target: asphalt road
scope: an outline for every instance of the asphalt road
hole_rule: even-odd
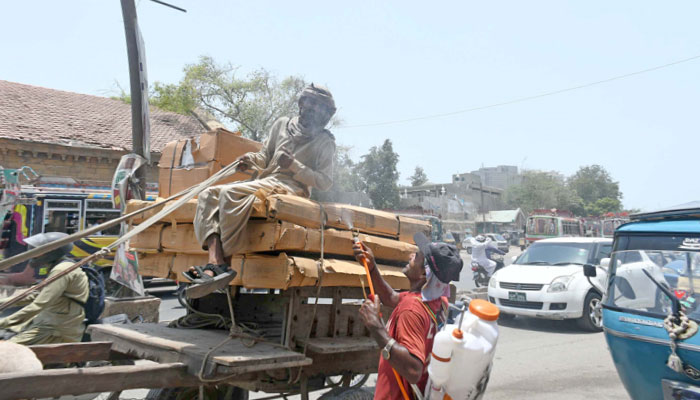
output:
[[[551,321],[517,317],[513,320],[499,323],[500,335],[491,376],[485,399],[490,400],[531,399],[552,400],[566,399],[570,400],[585,399],[629,399],[617,375],[602,333],[588,333],[580,331],[573,321]],[[171,320],[185,312],[172,296],[172,287],[153,293],[162,297],[161,320]],[[463,251],[462,256],[465,261],[465,267],[456,285],[459,291],[474,288],[470,267],[470,256]],[[142,399],[146,391],[129,391],[122,394],[122,399]],[[505,258],[508,265],[512,256],[520,253],[519,249],[511,246],[511,251]],[[251,394],[251,399],[266,397],[261,393]],[[374,386],[373,376],[366,385]],[[321,393],[315,393],[311,399],[317,398]],[[299,399],[297,395],[288,399]]]

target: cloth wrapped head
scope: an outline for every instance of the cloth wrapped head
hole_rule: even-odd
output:
[[[312,133],[322,130],[328,123],[336,111],[335,103],[332,95],[326,87],[312,83],[303,90],[298,101],[300,111],[299,123],[302,127],[302,131]]]

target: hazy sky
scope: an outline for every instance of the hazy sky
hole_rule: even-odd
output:
[[[339,144],[352,146],[355,159],[389,137],[400,156],[401,183],[405,183],[417,164],[424,168],[432,182],[450,182],[452,174],[501,164],[573,174],[581,165],[602,164],[622,186],[624,206],[649,209],[700,199],[697,175],[699,151],[700,59],[615,81],[524,102],[443,117],[390,125],[358,127],[353,126],[464,110],[589,83],[700,55],[700,1],[490,1],[418,2],[244,1],[167,0],[188,10],[184,14],[146,0],[137,0],[139,19],[145,41],[150,81],[178,82],[184,66],[204,55],[239,65],[244,72],[263,67],[280,76],[298,75],[331,88],[346,126],[334,131]],[[75,92],[107,96],[116,93],[115,81],[128,89],[128,68],[121,10],[119,0],[51,1],[4,1],[0,18],[0,79]]]

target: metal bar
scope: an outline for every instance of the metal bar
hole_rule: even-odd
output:
[[[187,12],[185,9],[169,4],[159,0],[150,0],[152,1],[159,4],[172,8],[176,10],[181,11],[186,13]]]
[[[137,15],[134,0],[121,0],[121,4],[127,48],[130,82],[131,109],[132,129],[132,152],[150,161],[150,155],[144,154],[144,139],[148,140],[148,138],[144,138],[144,126],[143,115],[144,107],[148,107],[148,104],[142,105],[143,101],[142,91],[148,89],[141,86],[141,75],[146,72],[139,57],[138,46],[138,28]],[[135,173],[139,189],[135,196],[140,199],[144,198],[145,192],[145,169],[138,168]]]

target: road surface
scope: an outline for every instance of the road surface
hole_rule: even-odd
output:
[[[491,376],[485,399],[490,400],[523,399],[554,400],[565,399],[569,400],[608,399],[615,400],[629,399],[616,373],[602,333],[588,333],[580,331],[572,321],[549,321],[518,317],[511,321],[501,322],[499,327],[500,335]],[[185,313],[172,294],[172,288],[167,288],[157,293],[163,299],[161,310],[161,320],[171,320]],[[456,285],[459,291],[474,288],[471,278],[470,257],[466,252],[461,252],[466,264]],[[144,399],[145,390],[123,392],[121,399]],[[511,247],[511,251],[505,258],[506,264],[510,264],[511,257],[521,252],[515,247]],[[264,393],[253,393],[251,399],[266,397]],[[375,380],[373,376],[366,385],[373,387]],[[317,399],[320,393],[314,393],[312,399]],[[290,396],[289,399],[299,399],[299,396]]]

